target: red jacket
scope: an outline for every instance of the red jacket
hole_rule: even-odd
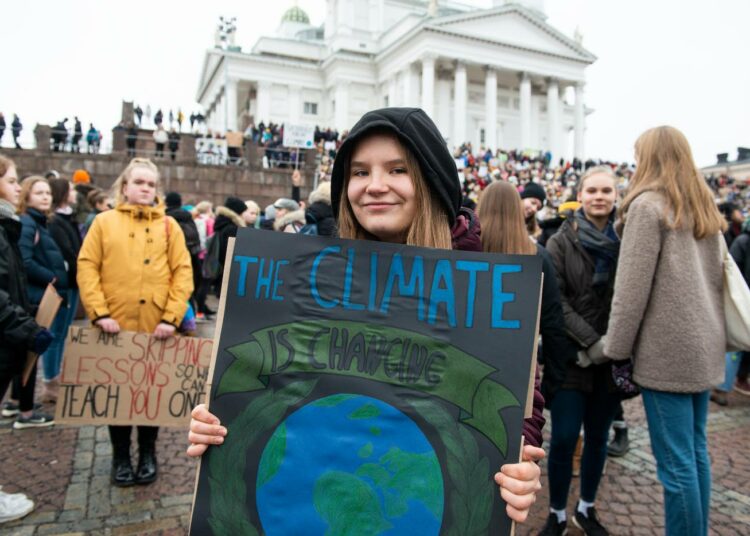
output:
[[[479,220],[470,209],[462,208],[451,231],[454,250],[469,251],[482,251]],[[544,399],[541,390],[541,382],[538,368],[536,366],[533,407],[532,416],[525,419],[523,426],[523,435],[526,443],[540,448],[543,442],[542,431],[546,420],[543,415]]]

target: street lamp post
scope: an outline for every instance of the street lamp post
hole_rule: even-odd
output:
[[[223,62],[224,66],[224,128],[225,136],[228,131],[228,116],[229,112],[228,99],[229,98],[228,85],[229,80],[228,73],[228,53],[231,35],[236,31],[236,17],[227,18],[220,16],[217,30],[221,47],[224,52]]]

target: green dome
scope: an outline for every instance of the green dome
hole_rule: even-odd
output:
[[[306,12],[297,6],[293,6],[285,12],[282,18],[282,22],[287,22],[285,21],[294,22],[309,24],[310,20]]]

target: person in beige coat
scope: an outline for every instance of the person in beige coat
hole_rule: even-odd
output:
[[[724,373],[725,334],[722,296],[723,278],[721,234],[725,224],[713,200],[712,194],[694,163],[689,145],[683,134],[673,127],[664,126],[645,131],[635,143],[637,167],[620,210],[623,232],[614,293],[604,352],[612,360],[633,360],[635,382],[641,386],[653,453],[656,459],[658,476],[664,487],[665,523],[666,535],[707,535],[711,480],[707,446],[706,425],[710,389],[722,381]]]
[[[83,243],[78,259],[77,279],[84,308],[94,324],[108,334],[123,330],[151,333],[159,339],[174,335],[186,311],[193,284],[191,260],[181,228],[175,220],[166,216],[163,202],[157,196],[159,181],[158,168],[148,159],[134,158],[112,186],[117,205],[114,209],[97,215]],[[109,426],[113,448],[112,483],[118,486],[153,483],[157,475],[155,449],[158,427],[138,426],[139,459],[137,471],[133,471],[130,458],[131,426]]]

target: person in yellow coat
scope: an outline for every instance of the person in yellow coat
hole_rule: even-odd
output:
[[[186,311],[189,297],[193,290],[191,261],[182,231],[175,220],[166,216],[163,202],[157,196],[159,173],[157,168],[149,159],[133,158],[113,185],[113,196],[116,201],[116,209],[98,214],[87,233],[79,254],[77,278],[82,302],[92,323],[107,333],[116,333],[122,330],[151,333],[158,338],[173,336]],[[157,477],[155,446],[159,427],[138,426],[139,462],[134,473],[130,457],[131,426],[109,426],[110,436],[113,447],[112,483],[117,486],[152,483]]]

